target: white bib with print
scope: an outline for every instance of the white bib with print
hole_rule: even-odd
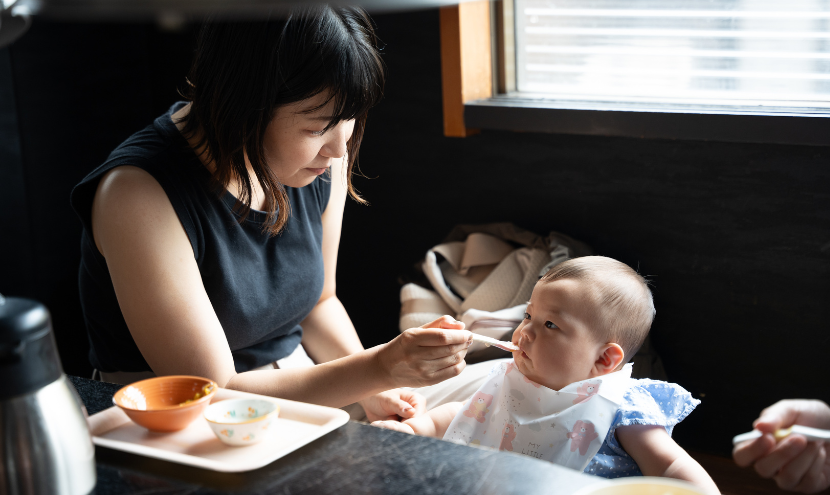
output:
[[[488,378],[452,421],[443,438],[450,441],[519,453],[581,471],[599,450],[608,432],[625,392],[631,385],[632,364],[628,363],[619,371],[600,377],[572,383],[558,392],[533,382],[520,373],[514,361],[494,366]]]

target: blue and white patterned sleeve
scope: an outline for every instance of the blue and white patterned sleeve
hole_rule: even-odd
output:
[[[663,425],[670,436],[674,426],[684,419],[700,404],[700,400],[694,399],[688,391],[676,384],[647,379],[637,380],[638,383],[627,391],[623,401],[612,426],[612,431],[620,426],[637,425]]]
[[[617,440],[615,432],[619,426],[642,425],[663,426],[670,436],[675,425],[682,421],[701,401],[694,399],[688,391],[676,384],[647,379],[638,380],[626,393],[605,440],[599,451],[586,468],[584,472],[608,478],[643,475],[636,463],[623,449]]]

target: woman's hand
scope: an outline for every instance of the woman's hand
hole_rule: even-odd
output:
[[[368,421],[375,422],[382,420],[400,421],[402,419],[407,419],[424,413],[426,409],[426,399],[419,394],[412,391],[401,389],[392,389],[394,390],[385,391],[360,401],[361,406],[364,408]]]
[[[464,324],[456,321],[449,316],[442,317],[417,329],[408,329],[378,350],[378,359],[382,368],[388,375],[394,387],[408,386],[413,387],[428,386],[458,375],[465,367],[464,357],[472,339],[471,332],[463,330]]]
[[[807,493],[816,493],[830,487],[830,462],[827,455],[827,447],[824,442],[810,442],[803,436],[794,433],[777,442],[773,435],[777,430],[790,427],[795,424],[820,428],[830,428],[830,408],[826,403],[816,400],[783,400],[763,410],[760,417],[754,422],[754,428],[762,432],[763,436],[754,440],[743,442],[733,449],[733,458],[738,465],[744,467],[752,465],[761,477],[774,479],[779,487],[785,490]]]

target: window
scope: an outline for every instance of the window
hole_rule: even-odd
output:
[[[660,137],[813,144],[830,144],[830,18],[830,0],[582,0],[503,0],[492,3],[493,62],[497,89],[485,98],[464,100],[464,121],[468,127]]]
[[[826,112],[830,106],[830,2],[823,0],[723,0],[715,1],[693,0],[515,0],[516,24],[517,90],[522,93],[538,93],[541,98],[668,103],[780,108],[806,112]]]

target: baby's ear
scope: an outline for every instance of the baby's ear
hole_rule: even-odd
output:
[[[601,376],[612,372],[616,370],[624,360],[625,354],[621,347],[615,343],[607,343],[600,349],[600,353],[595,363],[593,376]]]

